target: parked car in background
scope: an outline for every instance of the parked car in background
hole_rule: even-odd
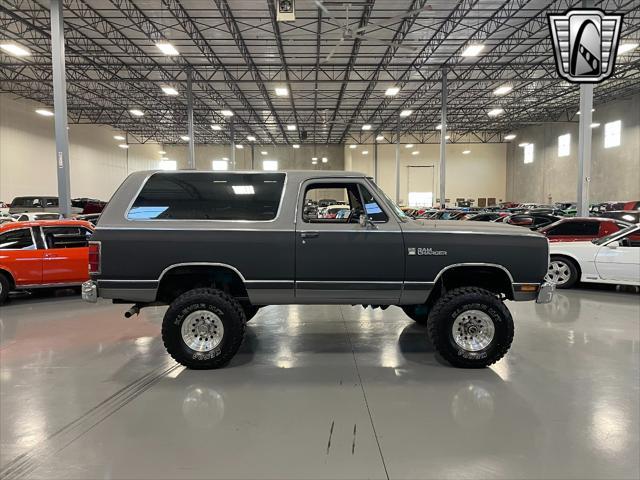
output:
[[[88,241],[94,230],[90,223],[74,220],[59,220],[55,221],[16,222],[0,225],[0,305],[6,300],[10,291],[57,287],[78,286],[88,279]]]
[[[95,213],[93,214],[85,214],[74,217],[75,220],[87,221],[91,223],[94,227],[97,223],[101,215],[101,213]]]
[[[10,214],[32,212],[59,212],[59,202],[57,197],[41,196],[26,196],[22,197],[17,197],[13,199],[9,212]]]
[[[544,213],[533,214],[517,213],[499,219],[494,221],[514,225],[526,227],[532,230],[536,230],[559,220],[560,217]]]
[[[627,210],[622,210],[618,211],[609,211],[603,212],[598,216],[606,218],[611,218],[631,223],[636,223],[640,222],[640,210],[631,211]]]
[[[350,212],[350,206],[341,204],[337,204],[335,205],[331,205],[326,208],[321,218],[328,219],[335,219],[340,212],[341,214],[340,218],[347,218]],[[344,216],[346,211],[346,217]]]
[[[622,210],[640,210],[640,201],[628,201],[630,202],[625,202],[622,208]]]
[[[77,198],[71,200],[71,206],[75,209],[79,209],[81,214],[90,214],[99,213],[103,210],[107,203],[103,201],[95,199],[89,198]]]
[[[0,201],[0,215],[4,214],[8,215],[9,214],[10,206],[5,203]]]
[[[333,205],[337,203],[335,199],[320,199],[318,202],[318,207],[321,208],[328,207],[329,205]]]
[[[471,221],[478,221],[489,222],[497,220],[505,217],[510,214],[506,212],[483,212],[485,213],[480,213],[473,215],[466,220]]]
[[[32,212],[30,213],[14,214],[13,216],[16,221],[20,222],[24,222],[44,220],[59,220],[64,218],[62,214],[53,212],[43,213],[36,213]]]
[[[623,229],[631,225],[630,223],[618,221],[613,219],[590,217],[567,217],[540,229],[538,231],[546,236],[550,242],[557,242],[590,241],[594,239],[604,237]]]
[[[0,213],[0,224],[4,223],[8,223],[15,222],[16,220],[13,216],[7,213],[1,212]]]
[[[550,262],[545,280],[556,284],[557,288],[570,288],[579,281],[585,282],[640,286],[640,224],[635,224],[605,237],[588,242],[556,242],[550,244]]]

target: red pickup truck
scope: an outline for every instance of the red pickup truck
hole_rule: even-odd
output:
[[[89,222],[73,220],[56,220],[52,221],[14,222],[0,225],[0,304],[5,302],[10,291],[52,287],[79,286],[88,279],[88,240],[95,229]]]

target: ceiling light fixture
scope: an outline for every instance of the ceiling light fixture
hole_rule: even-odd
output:
[[[54,116],[54,114],[52,111],[45,109],[36,109],[35,112],[40,115],[48,117]]]
[[[520,143],[518,146],[522,148],[523,148],[529,145],[529,142],[522,142],[524,143]]]
[[[221,126],[217,124],[213,124],[212,126],[211,124],[211,128],[215,131],[219,131],[223,128]]]
[[[312,157],[312,161],[315,162],[317,162],[318,158],[316,157]]]
[[[221,114],[226,117],[232,117],[234,115],[233,111],[225,109],[226,110],[221,110]]]
[[[301,148],[300,147],[300,145],[298,144],[294,144],[293,143],[292,148],[297,149]]]
[[[369,124],[366,124],[362,125],[361,129],[364,131],[372,130],[371,129],[371,125]]]
[[[500,108],[495,108],[493,109],[488,111],[487,114],[488,116],[493,117],[497,116],[503,113],[504,113],[504,109]]]
[[[450,135],[445,135],[445,140],[449,140],[450,139]]]
[[[261,155],[266,155],[269,153],[266,151],[261,151],[261,153],[260,151]]]
[[[122,141],[126,140],[126,138],[124,136],[120,135],[114,135],[113,137],[115,140]]]
[[[625,44],[620,44],[617,51],[618,55],[623,54],[625,54],[637,48],[640,45],[637,43],[623,43]]]
[[[177,50],[171,43],[167,42],[158,42],[157,41],[156,46],[164,55],[171,56],[175,56],[180,54]]]
[[[494,95],[498,95],[498,96],[507,94],[513,90],[513,87],[510,85],[504,85],[497,88],[493,91]]]
[[[407,144],[406,143],[405,148],[410,149],[408,148],[413,148],[414,145],[412,144]]]
[[[577,111],[576,114],[579,115],[582,113],[579,111]],[[594,112],[595,112],[595,108],[592,108],[591,111]]]
[[[376,137],[376,141],[382,141],[384,140],[384,136],[383,135],[379,135]]]
[[[413,156],[414,154],[414,156],[419,154],[420,152],[416,150],[417,151],[413,151],[412,154]]]
[[[368,150],[365,150],[363,151],[362,152],[363,155],[368,155],[369,151],[368,153]]]
[[[322,163],[326,163],[328,162],[328,158],[326,157],[322,157]]]
[[[256,141],[256,137],[252,135],[249,135],[246,137],[248,141],[252,142]]]
[[[279,96],[288,96],[289,92],[288,88],[286,87],[276,87],[275,90],[276,95]]]
[[[177,89],[173,87],[169,86],[162,86],[161,89],[165,94],[171,96],[175,96],[179,95],[179,93]]]
[[[484,49],[485,46],[481,44],[471,44],[473,45],[468,45],[465,49],[461,54],[461,56],[466,57],[473,57],[478,56],[480,52]]]
[[[394,96],[398,94],[400,90],[400,88],[396,86],[394,86],[386,89],[385,94],[387,96]]]
[[[294,124],[291,124],[287,125],[287,130],[290,131],[295,131],[297,130],[297,126]]]
[[[349,145],[350,150],[351,149],[354,149],[358,147],[356,146],[358,145],[353,144]]]
[[[516,138],[518,136],[514,134],[509,134],[504,137],[505,140],[512,140]]]
[[[22,57],[31,55],[30,51],[24,47],[20,45],[13,43],[4,43],[0,45],[0,49],[1,49],[10,55],[17,57]]]
[[[241,144],[237,144],[235,145],[236,149],[242,149],[245,147]]]
[[[123,149],[128,149],[129,147],[129,145],[125,144],[120,144],[117,146]]]
[[[463,156],[464,155],[467,155],[471,153],[471,151],[469,150],[466,150],[462,151]]]
[[[180,139],[184,141],[189,141],[190,139],[190,137],[185,135],[181,136],[180,135]]]
[[[144,112],[138,109],[130,109],[129,112],[132,115],[137,117],[141,117],[144,116]]]
[[[404,118],[410,116],[413,112],[413,110],[407,109],[406,110],[402,110],[399,115],[400,117]]]
[[[436,130],[440,130],[442,129],[442,125],[440,124],[438,124],[435,128]]]

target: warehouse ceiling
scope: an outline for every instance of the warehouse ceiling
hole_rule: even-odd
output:
[[[536,122],[575,119],[580,88],[557,78],[545,14],[581,5],[581,1],[500,0],[374,0],[328,1],[296,0],[296,21],[276,22],[276,4],[270,0],[64,0],[68,107],[70,122],[107,124],[126,134],[130,142],[180,143],[187,130],[187,72],[192,75],[196,143],[229,143],[232,124],[236,140],[255,135],[257,144],[286,143],[316,142],[321,143],[368,142],[382,134],[387,142],[397,128],[421,142],[439,141],[442,75],[446,72],[448,87],[448,127],[452,141],[500,142],[510,131]],[[20,58],[0,53],[0,90],[52,106],[49,9],[46,0],[0,0],[0,40],[24,45],[32,55]],[[619,56],[616,74],[594,90],[596,104],[640,92],[640,48]],[[595,1],[596,8],[625,14],[621,42],[640,42],[640,0]],[[155,44],[168,41],[180,55],[165,56]],[[485,45],[475,58],[460,55],[469,45]],[[498,96],[493,91],[500,86],[512,86],[511,92]],[[161,87],[175,87],[178,96],[165,95]],[[505,112],[492,118],[487,111],[502,108]],[[395,96],[384,95],[389,87],[400,88]],[[130,109],[140,109],[145,116],[132,116]],[[222,116],[221,110],[232,110],[233,117]],[[289,95],[278,95],[275,88],[286,89]],[[398,116],[402,110],[414,111],[405,117]]]

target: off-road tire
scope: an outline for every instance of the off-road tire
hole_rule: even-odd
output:
[[[455,367],[470,368],[482,368],[490,365],[501,359],[508,351],[512,343],[514,332],[514,326],[512,316],[502,301],[492,292],[476,287],[460,287],[452,290],[437,300],[430,313],[427,325],[428,334],[434,348],[445,360]],[[494,329],[494,335],[492,340],[486,348],[474,352],[464,349],[455,342],[452,332],[456,317],[468,310],[478,310],[488,315],[493,323]]]
[[[181,295],[172,302],[165,314],[162,326],[162,334],[163,342],[168,352],[174,360],[190,369],[215,369],[225,366],[237,352],[243,340],[246,320],[242,307],[236,299],[222,291],[209,288],[196,288]],[[208,352],[198,352],[187,346],[182,337],[181,331],[182,323],[189,314],[198,310],[208,310],[218,316],[224,327],[224,332],[220,345]]]
[[[8,297],[11,286],[11,284],[9,280],[5,274],[0,272],[0,305],[4,304]]]
[[[577,265],[574,260],[564,256],[558,255],[552,255],[550,258],[550,269],[553,262],[561,262],[567,266],[569,270],[569,278],[563,283],[556,283],[556,288],[561,289],[567,289],[571,288],[579,281],[580,277],[580,273]],[[544,278],[548,281],[547,277]]]
[[[406,305],[401,307],[405,314],[417,323],[423,325],[427,325],[429,314],[429,310],[426,304],[420,304],[416,305]]]
[[[251,304],[247,303],[242,303],[241,306],[245,314],[246,322],[250,321],[257,313],[261,307],[262,306],[255,306]]]

